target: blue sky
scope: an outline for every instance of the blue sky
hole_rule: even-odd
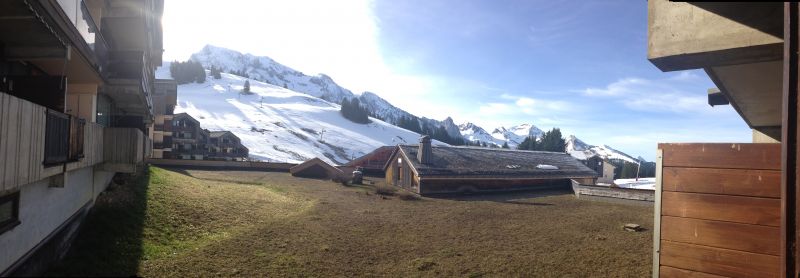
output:
[[[565,135],[574,134],[589,144],[605,144],[652,161],[658,142],[748,142],[751,131],[730,106],[709,107],[706,103],[706,90],[714,86],[702,70],[662,73],[646,59],[647,37],[647,1],[431,1],[415,0],[393,1],[253,1],[233,0],[225,7],[201,1],[167,1],[164,19],[166,58],[184,59],[207,43],[218,45],[258,55],[264,55],[309,74],[326,73],[342,85],[354,91],[373,91],[400,107],[418,115],[439,119],[450,116],[457,122],[475,122],[491,132],[494,127],[531,123],[543,129],[560,127]],[[194,11],[191,15],[177,14],[188,6]],[[212,25],[207,18],[217,18]],[[206,30],[198,37],[197,30]]]

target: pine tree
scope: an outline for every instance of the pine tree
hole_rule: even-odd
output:
[[[249,94],[251,93],[250,89],[250,85],[249,80],[246,80],[243,87],[242,92],[244,94]]]
[[[507,149],[509,149],[510,148],[507,142],[504,142],[502,146],[502,148]]]

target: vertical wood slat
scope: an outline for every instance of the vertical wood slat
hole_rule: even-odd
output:
[[[18,133],[19,111],[20,102],[16,101],[12,101],[4,110],[8,111],[8,118],[7,122],[8,126],[4,132],[5,136],[8,140],[5,145],[6,153],[5,163],[1,166],[5,167],[5,172],[8,173],[5,183],[14,185],[18,184],[19,179],[16,175],[16,168],[15,170],[16,163],[7,163],[10,162],[16,162],[16,158],[18,157],[18,142],[19,138],[17,136]]]
[[[6,108],[9,100],[8,95],[4,93],[0,93],[0,111],[0,134],[7,134],[5,130],[7,126],[7,114],[8,112]],[[8,186],[6,178],[5,168],[0,166],[0,190],[5,191]],[[7,144],[5,136],[0,136],[0,160],[7,161],[6,156],[5,148]]]
[[[797,169],[799,156],[798,149],[800,142],[800,129],[798,129],[798,121],[800,121],[800,68],[798,67],[800,46],[800,5],[791,2],[784,4],[783,38],[784,36],[782,100],[781,137],[783,143],[781,151],[782,174],[781,179],[781,206],[782,210],[781,227],[781,242],[783,247],[781,254],[781,275],[785,277],[797,277],[800,272],[799,260],[800,256],[797,244],[799,234],[797,233],[798,215],[797,200],[800,194],[797,183],[800,178],[800,173]]]
[[[45,169],[42,163],[44,156],[44,137],[46,121],[45,113],[46,109],[40,105],[0,92],[0,143],[0,157],[3,161],[0,165],[0,191],[4,192],[16,190],[19,186],[39,180],[48,176],[60,173],[63,170],[58,167],[52,167]]]

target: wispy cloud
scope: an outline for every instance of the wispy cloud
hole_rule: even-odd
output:
[[[609,84],[604,87],[591,87],[576,91],[587,97],[597,98],[603,101],[617,103],[631,110],[644,112],[699,113],[714,113],[720,109],[712,109],[707,103],[707,97],[703,91],[697,88],[706,84],[705,80],[695,73],[690,71],[686,71],[660,79],[649,79],[633,77],[623,78]]]

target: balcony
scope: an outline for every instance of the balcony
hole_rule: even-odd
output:
[[[136,172],[138,168],[142,166],[147,153],[150,148],[149,143],[142,131],[135,128],[104,128],[104,160],[103,169],[107,171],[130,173]]]
[[[93,123],[88,123],[76,118],[44,107],[23,99],[4,93],[0,93],[0,111],[9,111],[9,113],[0,113],[0,125],[3,135],[0,143],[0,160],[9,162],[14,167],[0,167],[0,190],[14,190],[22,185],[60,174],[66,171],[92,166],[103,162],[103,127]]]
[[[129,116],[140,116],[146,119],[152,119],[153,115],[152,106],[152,83],[154,79],[152,67],[143,51],[114,51],[110,53],[108,63],[106,74],[108,82],[102,89],[114,99],[120,109],[127,111]]]

